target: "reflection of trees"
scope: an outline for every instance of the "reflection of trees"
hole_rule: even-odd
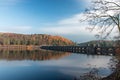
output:
[[[58,59],[62,57],[70,55],[69,53],[65,52],[50,51],[40,50],[0,50],[0,59],[11,60],[45,60],[54,59]]]

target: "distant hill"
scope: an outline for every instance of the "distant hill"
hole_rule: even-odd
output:
[[[78,44],[78,45],[83,46],[89,46],[87,45],[92,46],[98,46],[105,47],[110,46],[108,47],[112,46],[111,47],[116,45],[116,42],[112,40],[92,40],[94,41],[90,41]]]
[[[22,34],[10,33],[0,33],[0,45],[74,45],[74,41],[73,43],[72,41],[67,39],[63,37],[58,36],[54,36],[45,34],[28,34],[30,35],[26,34]]]

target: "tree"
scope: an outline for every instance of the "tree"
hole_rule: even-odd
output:
[[[118,38],[120,38],[120,5],[120,0],[95,0],[91,2],[92,4],[89,8],[85,10],[85,15],[83,16],[87,17],[84,19],[87,20],[89,24],[93,26],[93,27],[88,28],[91,30],[91,31],[97,28],[99,31],[97,37],[100,37],[101,34],[103,39],[104,38],[105,38],[110,35],[113,30],[113,29],[117,28],[118,32],[118,35],[116,36],[119,36]]]

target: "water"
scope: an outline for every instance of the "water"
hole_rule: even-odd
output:
[[[88,72],[93,68],[99,68],[99,75],[104,76],[110,75],[111,71],[108,67],[109,66],[108,64],[110,60],[113,57],[109,56],[92,55],[80,54],[75,53],[59,52],[50,51],[40,50],[29,51],[11,50],[0,50],[0,80],[74,80],[75,77],[79,77],[82,74]]]

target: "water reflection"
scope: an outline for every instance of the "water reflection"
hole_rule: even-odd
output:
[[[70,55],[70,53],[66,52],[51,51],[39,50],[0,50],[0,59],[11,60],[44,60],[57,59],[62,58],[62,57]]]
[[[0,50],[0,80],[73,80],[75,76],[76,77],[79,77],[81,73],[82,74],[87,72],[91,70],[90,69],[95,67],[100,68],[100,75],[105,76],[109,75],[111,73],[108,67],[109,60],[113,57],[109,56],[94,55],[78,54],[74,53],[60,52],[54,51],[36,50]]]

